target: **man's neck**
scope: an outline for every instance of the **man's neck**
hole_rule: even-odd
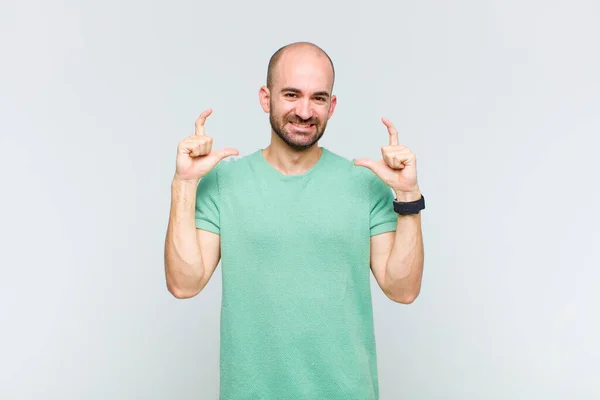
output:
[[[313,167],[320,159],[323,150],[316,143],[308,149],[300,151],[291,148],[283,142],[279,143],[273,140],[271,144],[262,151],[263,156],[276,170],[285,175],[296,175],[305,173]]]

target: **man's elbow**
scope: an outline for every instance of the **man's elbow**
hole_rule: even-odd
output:
[[[169,293],[178,299],[189,299],[194,297],[199,294],[200,290],[193,290],[176,285],[172,281],[167,280],[167,289]]]
[[[411,304],[416,300],[420,292],[420,288],[411,291],[407,290],[399,293],[386,293],[387,297],[391,300],[397,303],[402,304],[407,304],[405,305]]]

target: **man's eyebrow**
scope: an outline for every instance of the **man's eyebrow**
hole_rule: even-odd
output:
[[[293,87],[286,87],[282,89],[281,92],[286,92],[301,93],[301,90]],[[315,96],[324,96],[328,97],[331,95],[326,91],[319,91],[312,94]]]
[[[319,91],[313,94],[316,96],[323,96],[328,97],[331,95],[326,91]]]
[[[299,93],[302,91],[296,88],[290,87],[285,87],[280,91],[283,92],[290,92]]]

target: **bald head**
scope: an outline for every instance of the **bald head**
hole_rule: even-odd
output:
[[[282,62],[291,61],[297,61],[298,59],[315,61],[317,63],[325,61],[332,75],[331,88],[332,90],[335,77],[335,70],[331,59],[326,52],[316,45],[309,42],[296,42],[280,48],[273,54],[268,64],[267,79],[266,85],[271,91],[276,79],[279,66]]]

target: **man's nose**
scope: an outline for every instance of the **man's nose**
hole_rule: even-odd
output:
[[[312,108],[309,100],[302,100],[298,102],[297,101],[296,110],[296,115],[304,120],[309,120],[312,116]]]

